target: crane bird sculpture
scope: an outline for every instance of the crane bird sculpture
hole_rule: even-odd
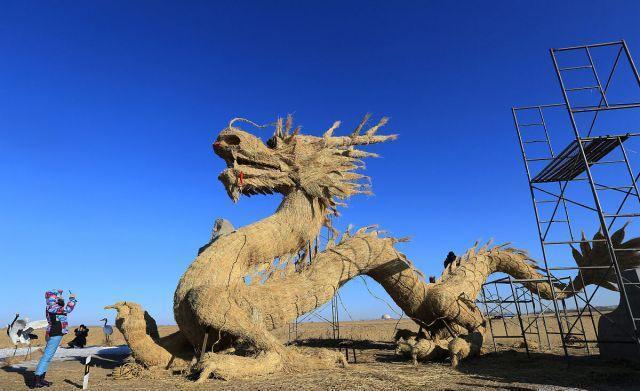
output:
[[[104,324],[102,328],[102,329],[104,336],[104,342],[106,346],[111,346],[111,342],[110,338],[113,333],[113,329],[112,326],[108,325],[108,321],[107,318],[100,319],[101,323],[103,320]]]
[[[15,348],[14,349],[13,356],[15,356],[18,348],[21,345],[26,345],[28,350],[26,356],[29,360],[31,356],[31,341],[34,339],[39,339],[37,335],[33,334],[34,330],[45,328],[48,324],[46,320],[39,320],[30,322],[28,318],[19,319],[20,314],[16,314],[12,322],[7,325],[6,332]]]
[[[453,261],[435,282],[429,283],[407,258],[394,247],[404,239],[385,236],[372,226],[340,235],[331,227],[331,217],[339,215],[338,209],[351,195],[371,193],[367,178],[358,172],[363,166],[362,160],[378,155],[360,149],[365,146],[395,140],[397,135],[381,135],[377,133],[387,122],[386,117],[368,127],[368,114],[349,135],[336,137],[337,121],[320,136],[302,134],[290,118],[276,120],[274,134],[266,142],[239,127],[240,123],[257,124],[244,119],[234,119],[221,131],[213,145],[214,151],[228,166],[218,177],[234,203],[242,196],[279,193],[284,197],[273,215],[220,237],[197,256],[182,276],[174,293],[174,316],[180,331],[159,339],[154,321],[137,303],[122,301],[106,307],[117,310],[116,325],[123,334],[136,360],[146,367],[186,367],[194,357],[198,362],[190,367],[198,382],[210,378],[229,379],[283,371],[306,370],[346,364],[343,356],[333,351],[314,350],[314,354],[283,346],[271,332],[330,300],[343,284],[359,275],[367,275],[379,282],[402,310],[428,332],[431,347],[446,348],[453,364],[480,351],[486,321],[474,302],[482,285],[491,273],[503,272],[520,279],[544,278],[526,252],[506,246],[475,246]],[[575,259],[581,266],[607,264],[608,260],[600,247],[581,246],[582,253],[575,249]],[[313,249],[311,244],[324,226],[334,234],[324,249]],[[547,299],[552,298],[552,287],[545,283],[529,283],[527,288]],[[613,235],[620,246],[637,247],[640,238],[622,244],[622,230]],[[575,290],[558,284],[555,296],[571,296]],[[627,253],[626,264],[633,267],[640,263],[637,253]],[[601,277],[596,270],[586,284],[596,283]],[[431,357],[427,348],[422,348],[419,357]]]

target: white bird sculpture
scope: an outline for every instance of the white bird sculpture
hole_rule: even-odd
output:
[[[19,319],[19,314],[16,314],[14,319],[11,323],[7,325],[7,335],[11,340],[15,347],[13,356],[15,356],[19,345],[23,344],[28,346],[27,358],[31,358],[31,339],[38,339],[38,336],[32,333],[34,330],[47,327],[48,323],[46,320],[40,320],[29,322],[29,318]]]
[[[107,318],[104,318],[99,321],[104,321],[103,330],[103,334],[104,332],[106,346],[110,346],[110,337],[113,332],[113,330],[112,326],[108,325],[107,322]]]

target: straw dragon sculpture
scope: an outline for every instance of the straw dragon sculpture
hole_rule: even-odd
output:
[[[407,258],[393,247],[400,239],[384,237],[375,229],[367,228],[333,238],[321,252],[311,246],[323,226],[331,228],[330,219],[345,198],[370,191],[365,176],[355,172],[362,167],[362,159],[376,156],[357,147],[394,140],[397,135],[378,135],[378,130],[388,122],[386,118],[366,129],[368,115],[349,136],[333,136],[341,122],[336,122],[321,136],[305,135],[293,127],[291,118],[277,120],[275,133],[267,142],[239,128],[235,123],[251,121],[235,118],[219,135],[213,146],[215,152],[229,166],[218,176],[234,203],[242,195],[281,193],[284,199],[272,215],[219,238],[198,255],[179,281],[174,297],[174,315],[180,331],[159,339],[153,319],[135,302],[119,302],[107,308],[117,309],[116,323],[138,362],[149,367],[185,367],[189,365],[199,382],[212,376],[225,379],[290,370],[332,366],[345,362],[341,354],[329,351],[311,353],[284,346],[270,332],[329,301],[339,287],[357,275],[367,275],[379,282],[404,312],[429,332],[436,345],[448,347],[453,365],[480,350],[485,321],[474,301],[487,277],[494,272],[503,272],[517,278],[543,278],[525,252],[504,246],[473,248],[450,265],[435,283],[427,283]],[[574,250],[575,261],[583,266],[607,262],[606,247],[583,244],[580,251]],[[613,276],[594,274],[585,276],[585,285],[597,283],[615,290]],[[552,298],[551,286],[545,283],[530,283],[527,288],[545,298]],[[611,238],[622,247],[638,247],[640,238],[622,244],[624,230],[620,230]],[[629,267],[638,264],[637,257],[621,255],[620,261]],[[574,288],[556,285],[556,296],[573,294]],[[201,355],[205,332],[210,337]]]

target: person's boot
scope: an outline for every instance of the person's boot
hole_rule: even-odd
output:
[[[37,388],[41,388],[45,387],[43,383],[42,385],[42,376],[40,375],[35,375],[34,373],[34,381],[30,388],[32,389]]]
[[[46,373],[45,371],[42,375],[40,380],[42,385],[43,384],[46,387],[52,386],[53,382],[48,382],[50,381],[45,380]]]

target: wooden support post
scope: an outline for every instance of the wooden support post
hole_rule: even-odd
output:
[[[205,330],[204,339],[203,337],[203,342],[200,353],[200,361],[202,361],[205,353],[206,353],[206,349],[210,330],[208,326]]]

